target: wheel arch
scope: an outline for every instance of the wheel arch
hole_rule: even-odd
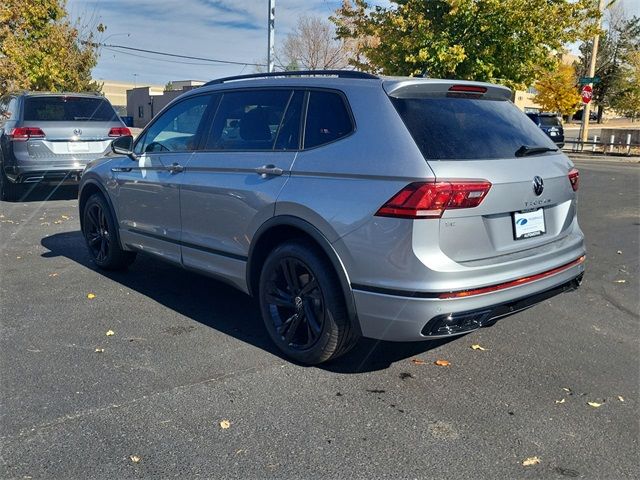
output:
[[[323,233],[310,223],[297,217],[286,215],[281,216],[273,217],[267,221],[259,228],[254,236],[249,249],[246,273],[248,293],[253,296],[257,295],[260,274],[262,266],[268,255],[276,246],[284,241],[296,238],[305,238],[311,240],[321,251],[331,264],[338,278],[350,319],[357,332],[362,332],[357,318],[357,313],[348,275],[339,256]]]

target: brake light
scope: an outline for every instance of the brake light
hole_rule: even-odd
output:
[[[17,127],[12,130],[9,135],[10,139],[14,141],[26,141],[32,138],[44,138],[45,134],[40,128],[36,127]]]
[[[575,168],[572,168],[569,173],[568,176],[570,182],[572,187],[573,191],[577,191],[579,187],[579,170]]]
[[[389,200],[377,211],[376,216],[382,216],[417,219],[424,218],[440,218],[446,209],[476,208],[483,200],[491,188],[491,183],[485,180],[456,180],[454,181],[426,182],[418,182],[409,184]]]
[[[453,85],[447,90],[450,92],[455,92],[476,93],[486,93],[487,89],[486,87],[470,85]]]
[[[110,129],[108,136],[110,137],[131,136],[131,133],[128,127],[114,127]]]

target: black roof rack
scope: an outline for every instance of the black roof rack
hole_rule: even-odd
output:
[[[315,76],[335,76],[341,78],[368,79],[379,79],[379,76],[364,72],[349,70],[305,70],[303,71],[294,71],[268,72],[242,75],[226,77],[213,80],[206,83],[204,86],[220,84],[227,82],[239,80],[259,78],[280,77]]]

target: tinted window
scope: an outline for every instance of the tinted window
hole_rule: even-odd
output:
[[[303,107],[304,91],[296,91],[292,97],[287,108],[283,121],[278,133],[274,149],[279,150],[295,150],[299,148],[301,115]]]
[[[550,127],[554,126],[558,126],[561,124],[560,123],[557,117],[549,116],[539,116],[539,121],[542,126],[546,126]]]
[[[349,113],[341,96],[337,93],[317,91],[311,91],[309,99],[305,131],[304,148],[310,148],[329,143],[347,135],[353,131],[353,127]]]
[[[281,125],[284,113],[292,93],[290,90],[256,90],[252,91],[241,91],[224,93],[216,114],[210,134],[205,147],[208,150],[271,150]]]
[[[460,98],[432,97],[428,98],[402,99],[392,98],[393,103],[425,158],[430,160],[481,159],[514,158],[516,151],[523,145],[556,148],[555,144],[524,114],[509,101]]]
[[[200,95],[185,100],[171,107],[157,118],[147,131],[141,142],[142,146],[136,145],[136,151],[153,152],[175,152],[196,150],[198,138],[197,133],[206,111],[212,100],[212,95]]]
[[[102,122],[119,121],[116,113],[108,101],[103,98],[98,97],[94,98],[86,97],[60,96],[45,96],[41,97],[25,97],[24,102],[24,121],[98,121]]]

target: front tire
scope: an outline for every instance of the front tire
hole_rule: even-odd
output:
[[[266,329],[274,342],[283,353],[297,361],[306,364],[318,364],[339,356],[351,349],[357,341],[358,337],[353,330],[336,273],[330,264],[312,243],[300,240],[284,243],[273,250],[266,259],[261,273],[259,287],[260,308]]]
[[[118,239],[115,220],[110,208],[103,196],[97,193],[89,198],[84,207],[82,228],[84,237],[90,254],[93,260],[99,268],[107,270],[122,270],[129,266],[135,259],[136,253],[123,250]]]

